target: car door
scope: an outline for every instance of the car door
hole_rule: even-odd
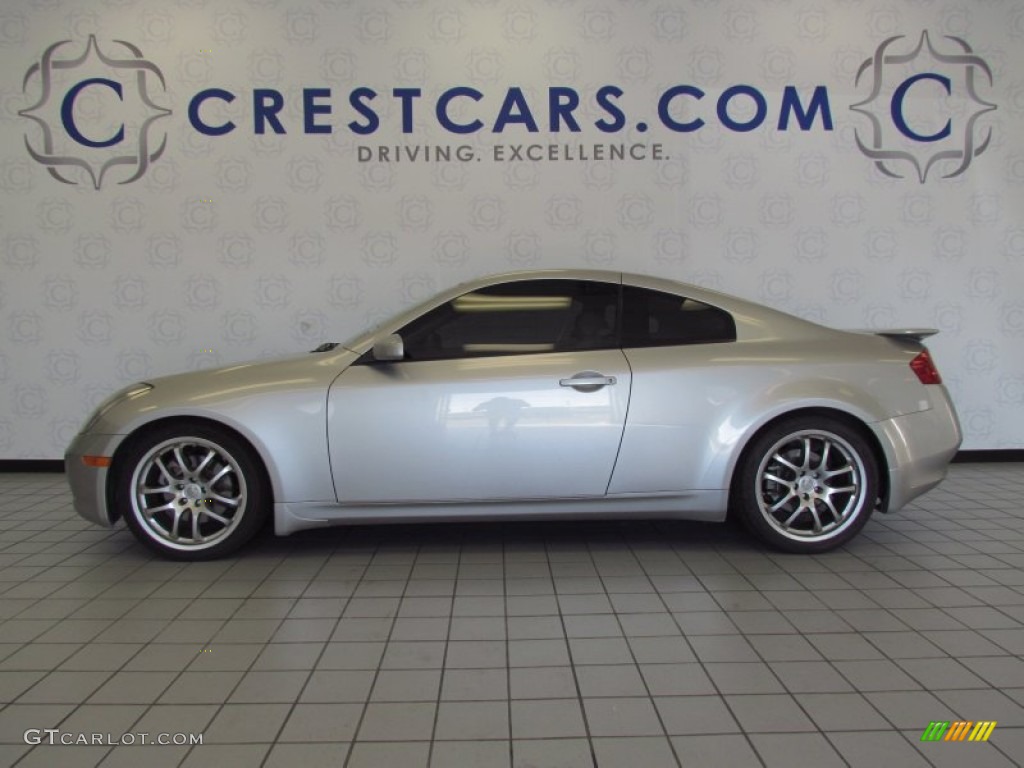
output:
[[[329,391],[328,433],[333,476],[340,503],[383,503],[600,497],[606,493],[622,437],[631,386],[630,368],[618,344],[619,285],[594,281],[545,279],[508,282],[467,293],[434,309],[400,329],[406,358],[397,362],[375,362],[370,354],[339,376]]]

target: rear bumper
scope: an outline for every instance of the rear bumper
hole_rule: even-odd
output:
[[[82,456],[113,456],[114,452],[125,436],[119,435],[87,435],[79,434],[72,441],[65,454],[65,471],[71,490],[74,510],[82,517],[91,522],[108,527],[112,527],[116,519],[109,508],[107,501],[107,493],[108,469],[86,466],[82,460]]]
[[[945,478],[948,468],[962,441],[961,427],[948,393],[942,385],[927,386],[932,408],[880,422],[875,425],[885,449],[889,465],[889,497],[886,511],[896,511],[915,498],[935,487]]]

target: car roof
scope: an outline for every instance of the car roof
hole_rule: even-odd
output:
[[[745,311],[775,313],[788,317],[792,316],[757,303],[723,292],[678,280],[635,273],[588,268],[584,269],[549,269],[514,271],[489,275],[465,282],[444,293],[457,295],[467,291],[511,281],[521,281],[539,279],[565,279],[588,280],[622,284],[678,294],[732,311]]]

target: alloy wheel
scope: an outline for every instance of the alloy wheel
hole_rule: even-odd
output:
[[[758,509],[766,522],[779,534],[790,539],[808,542],[826,540],[837,536],[853,522],[868,501],[865,463],[858,451],[840,436],[827,431],[803,430],[787,435],[775,442],[764,455],[757,470],[755,478]]]
[[[159,443],[146,452],[138,462],[131,479],[131,502],[135,516],[147,534],[163,546],[182,551],[195,551],[212,547],[230,536],[244,516],[247,503],[247,487],[245,477],[236,459],[222,447],[213,441],[197,437],[176,437]]]

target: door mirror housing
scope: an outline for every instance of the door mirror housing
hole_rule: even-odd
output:
[[[404,359],[404,344],[401,335],[397,334],[391,334],[375,342],[372,349],[373,358],[377,361],[384,362],[389,362],[400,361]]]

